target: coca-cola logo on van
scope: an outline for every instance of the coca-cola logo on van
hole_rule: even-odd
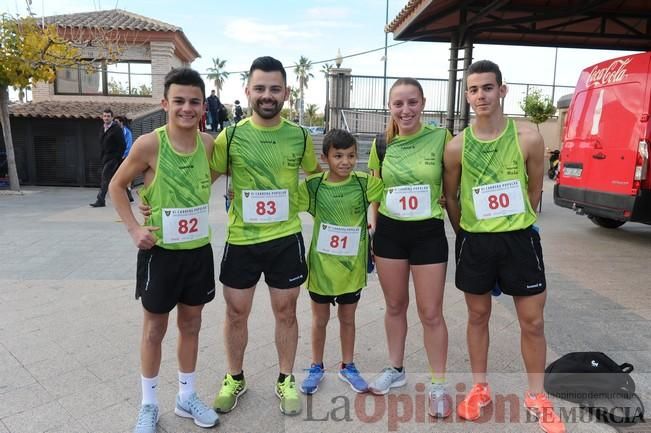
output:
[[[596,65],[591,71],[586,83],[586,87],[595,87],[622,81],[625,76],[626,76],[627,72],[626,66],[631,62],[631,58],[620,60],[616,60],[606,67],[600,68]]]

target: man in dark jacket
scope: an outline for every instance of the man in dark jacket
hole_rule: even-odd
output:
[[[93,207],[104,207],[108,186],[121,161],[126,148],[125,138],[121,127],[113,120],[113,113],[111,109],[107,108],[102,112],[103,128],[99,136],[101,152],[101,161],[102,165],[100,190],[98,194],[95,202],[89,205]]]
[[[211,118],[211,128],[213,132],[217,132],[219,130],[220,120],[220,108],[222,105],[220,99],[216,95],[214,90],[212,90],[211,95],[207,98],[208,110],[210,114]]]

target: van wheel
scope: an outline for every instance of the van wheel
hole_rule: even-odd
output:
[[[617,228],[623,225],[625,221],[616,220],[608,218],[590,215],[587,217],[595,224],[601,227],[612,229]]]

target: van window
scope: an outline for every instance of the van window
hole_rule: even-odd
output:
[[[566,138],[570,140],[592,138],[598,136],[603,138],[617,136],[623,130],[636,128],[642,108],[642,98],[633,96],[643,94],[643,89],[639,82],[628,82],[615,85],[598,87],[582,91],[577,94],[571,106],[571,112],[568,116]]]

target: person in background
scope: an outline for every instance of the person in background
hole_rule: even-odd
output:
[[[216,95],[214,90],[212,90],[210,95],[207,99],[208,109],[210,121],[211,128],[212,132],[218,132],[220,129],[220,108],[222,105],[220,99]]]
[[[233,116],[234,124],[238,122],[243,118],[244,114],[239,100],[235,100],[234,103],[235,104],[233,110]]]
[[[122,156],[122,162],[127,157],[131,149],[133,142],[132,132],[128,126],[128,121],[126,117],[122,116],[118,116],[114,119],[122,129],[126,145],[125,150]],[[130,202],[134,201],[131,190],[131,184],[127,189],[127,194]]]
[[[103,127],[100,133],[99,138],[101,153],[101,162],[102,166],[100,184],[100,189],[95,202],[90,204],[91,208],[104,207],[109,184],[113,176],[121,163],[126,146],[124,135],[122,130],[118,123],[114,121],[114,116],[113,112],[110,108],[106,108],[102,114]]]

